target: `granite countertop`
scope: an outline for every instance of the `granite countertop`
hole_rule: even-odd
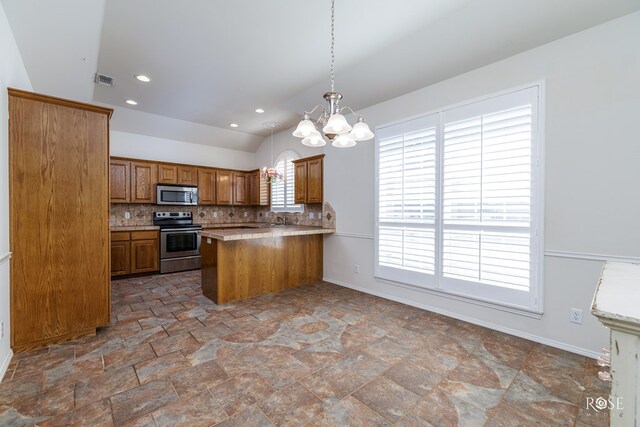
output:
[[[122,231],[148,231],[159,230],[158,226],[151,225],[148,225],[144,226],[110,226],[110,231],[115,231],[113,232]]]
[[[307,235],[320,234],[328,234],[335,233],[335,229],[329,228],[325,228],[314,226],[296,226],[292,225],[282,226],[274,226],[267,224],[259,224],[255,225],[241,224],[240,226],[245,228],[229,228],[220,230],[210,229],[204,229],[200,235],[205,238],[211,238],[222,241],[243,240],[265,238],[285,236]],[[248,227],[255,228],[257,230],[249,230]]]
[[[203,230],[211,229],[228,228],[243,228],[241,227],[250,228],[262,228],[266,226],[270,226],[272,224],[260,223],[217,223],[215,224],[202,224]]]

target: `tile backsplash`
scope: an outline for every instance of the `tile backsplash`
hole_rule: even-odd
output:
[[[110,219],[110,226],[142,226],[153,225],[153,212],[160,211],[174,212],[179,211],[191,211],[194,215],[194,223],[204,225],[247,223],[277,223],[277,217],[286,217],[286,224],[314,226],[322,226],[326,228],[335,228],[336,213],[327,202],[322,205],[306,205],[303,213],[283,213],[271,212],[269,207],[216,206],[162,206],[146,204],[111,204]],[[124,218],[127,211],[131,218]],[[313,220],[309,217],[313,213]]]

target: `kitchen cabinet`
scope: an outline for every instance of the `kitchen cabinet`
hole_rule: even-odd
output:
[[[231,205],[233,201],[233,194],[232,175],[232,171],[218,170],[216,172],[216,187],[215,191],[216,195],[216,205]]]
[[[111,275],[112,277],[130,274],[130,251],[131,247],[130,242],[130,232],[111,232]]]
[[[155,231],[139,231],[131,233],[131,274],[138,273],[154,272],[159,270],[159,242],[158,233]]]
[[[10,273],[11,346],[14,352],[20,352],[97,333],[96,328],[109,323],[111,317],[109,265],[109,205],[110,197],[109,120],[112,113],[110,109],[9,88],[9,173]],[[126,190],[121,185],[126,181],[127,163],[113,165],[117,176],[114,196],[126,201]]]
[[[215,194],[216,186],[216,172],[214,169],[202,168],[198,168],[197,172],[198,180],[197,187],[198,185],[198,205],[216,205],[216,200]]]
[[[131,161],[131,203],[155,204],[156,200],[156,185],[158,181],[158,165],[151,162],[145,162]]]
[[[239,172],[232,172],[233,194],[233,205],[240,205],[240,206],[248,204],[247,183],[247,174]]]
[[[129,203],[130,199],[130,161],[112,159],[110,162],[110,199],[111,203]]]
[[[249,205],[256,206],[269,206],[269,185],[266,181],[262,179],[260,170],[247,173],[247,182]]]
[[[154,230],[147,231],[123,231],[111,232],[111,276],[114,277],[131,274],[155,272],[159,271],[159,239],[158,232]]]
[[[160,164],[158,166],[158,183],[167,184],[176,184],[178,179],[178,168],[176,165]]]
[[[293,161],[294,165],[294,202],[297,204],[310,204],[323,202],[323,161],[324,155],[320,155],[307,158],[299,159]]]
[[[177,167],[177,184],[186,185],[197,185],[197,168],[188,166],[181,166],[181,165]]]

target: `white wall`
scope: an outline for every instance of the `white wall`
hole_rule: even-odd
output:
[[[2,5],[0,4],[0,72],[0,323],[4,323],[4,335],[0,341],[0,379],[3,377],[11,357],[10,341],[9,280],[9,201],[8,178],[8,100],[7,87],[28,90],[33,90]]]
[[[323,148],[313,148],[305,146],[300,143],[300,139],[292,137],[293,129],[288,129],[273,135],[273,149],[271,143],[271,136],[266,137],[255,153],[255,168],[261,168],[265,166],[272,166],[272,163],[277,159],[278,155],[284,151],[291,150],[298,154],[302,158],[321,154],[324,152]],[[270,156],[273,151],[273,160]]]
[[[332,204],[337,214],[337,234],[325,238],[324,255],[324,280],[359,289],[588,355],[594,355],[608,344],[608,333],[588,311],[602,265],[602,259],[624,257],[640,262],[640,194],[637,189],[640,181],[640,147],[636,123],[640,109],[640,11],[490,65],[362,110],[369,125],[373,127],[470,99],[544,79],[547,83],[546,101],[546,169],[544,314],[540,320],[405,287],[381,283],[373,277],[374,181],[374,142],[365,142],[352,149],[325,148],[325,200]],[[277,136],[279,150],[289,147],[302,148],[299,140],[290,136],[291,128]],[[573,307],[584,310],[584,325],[569,324],[569,310]],[[354,274],[354,264],[360,265],[360,274]],[[258,154],[269,144],[266,140]]]
[[[249,170],[253,169],[255,164],[255,154],[249,152],[216,147],[137,134],[111,130],[110,135],[110,156],[116,156],[181,163],[234,169]]]

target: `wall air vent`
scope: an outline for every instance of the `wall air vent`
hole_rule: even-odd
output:
[[[104,74],[96,73],[95,76],[94,82],[97,84],[106,86],[111,87],[113,86],[113,78]]]

